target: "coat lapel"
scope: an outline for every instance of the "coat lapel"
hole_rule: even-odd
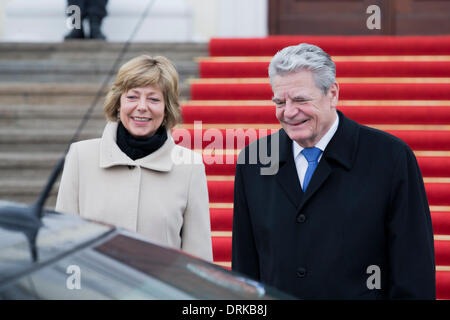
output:
[[[115,166],[139,166],[147,169],[165,172],[167,172],[171,170],[174,164],[172,157],[173,156],[172,151],[175,145],[175,144],[169,130],[167,140],[162,147],[145,157],[134,161],[121,151],[116,142],[117,130],[118,124],[114,122],[108,122],[105,128],[101,139],[100,152],[100,168],[107,168]]]
[[[333,137],[330,141],[325,150],[322,158],[312,177],[308,187],[298,206],[298,212],[300,212],[308,201],[310,199],[314,196],[331,175],[336,165],[344,167],[346,170],[350,170],[356,156],[358,140],[359,140],[359,125],[353,121],[344,116],[342,112],[337,111],[339,118],[339,125],[337,130]]]
[[[332,170],[326,159],[322,159],[314,172],[311,180],[304,195],[299,202],[297,209],[299,212],[307,202],[317,191],[327,179],[331,173]]]
[[[128,157],[125,153],[123,153],[117,145],[116,142],[117,131],[118,123],[114,122],[108,122],[105,127],[100,143],[100,155],[99,159],[101,168],[107,168],[119,165],[127,165],[131,166],[135,165],[133,160]]]
[[[303,193],[298,177],[293,156],[292,149],[292,141],[287,135],[283,129],[279,130],[280,148],[280,161],[279,170],[276,176],[276,180],[289,199],[294,205],[296,207],[298,206]]]
[[[174,159],[176,155],[171,151],[174,151],[175,144],[171,135],[169,131],[167,133],[168,137],[165,143],[159,149],[147,156],[141,159],[137,159],[136,163],[142,167],[147,169],[159,171],[163,172],[167,172],[171,170],[174,164]]]
[[[321,160],[312,177],[308,187],[305,193],[302,191],[298,177],[292,152],[292,141],[287,135],[283,129],[280,130],[280,168],[276,178],[282,189],[291,201],[296,207],[298,212],[302,210],[307,203],[318,191],[331,175],[336,164],[341,166],[348,170],[352,167],[356,155],[359,136],[359,125],[355,122],[347,118],[339,111],[337,111],[339,118],[339,126],[335,134],[326,148]]]

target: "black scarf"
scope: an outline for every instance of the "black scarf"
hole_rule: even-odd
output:
[[[119,123],[117,133],[117,144],[122,151],[130,158],[134,160],[142,158],[152,153],[160,148],[164,143],[167,139],[167,134],[166,130],[164,126],[160,126],[153,136],[149,138],[138,139],[132,136],[123,125],[120,121]]]

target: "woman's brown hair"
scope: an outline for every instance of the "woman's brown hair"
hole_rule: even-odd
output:
[[[104,112],[108,121],[118,121],[117,117],[120,104],[120,98],[122,94],[133,88],[152,86],[156,86],[163,92],[165,104],[165,115],[163,124],[167,129],[171,129],[181,121],[181,115],[179,102],[178,79],[178,74],[174,66],[170,60],[162,56],[153,57],[146,55],[142,55],[132,59],[121,66],[117,74],[116,79],[106,97],[104,105]]]

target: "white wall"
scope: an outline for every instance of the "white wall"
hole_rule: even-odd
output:
[[[5,11],[5,7],[8,2],[13,1],[11,0],[0,0],[0,39],[4,38],[3,37],[4,29]]]
[[[268,0],[219,0],[219,6],[218,33],[217,35],[221,37],[263,37],[268,35]]]
[[[146,42],[206,42],[212,37],[262,37],[267,35],[267,6],[268,0],[154,0],[154,5],[133,41]],[[64,36],[69,30],[66,25],[65,9],[67,4],[66,0],[0,0],[0,41],[19,41],[52,42],[62,41]],[[104,21],[103,30],[109,41],[126,41],[134,28],[142,12],[149,0],[109,0],[107,8],[108,14]]]
[[[188,0],[194,15],[194,40],[205,41],[212,37],[264,37],[268,35],[268,0]]]
[[[201,42],[206,41],[210,38],[217,35],[217,23],[219,14],[218,13],[218,0],[187,0],[192,9],[193,13],[193,41],[199,41]]]

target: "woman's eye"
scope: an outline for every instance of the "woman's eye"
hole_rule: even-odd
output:
[[[136,99],[136,96],[127,96],[127,99]]]
[[[149,101],[156,103],[160,102],[160,100],[156,98],[148,98]]]

